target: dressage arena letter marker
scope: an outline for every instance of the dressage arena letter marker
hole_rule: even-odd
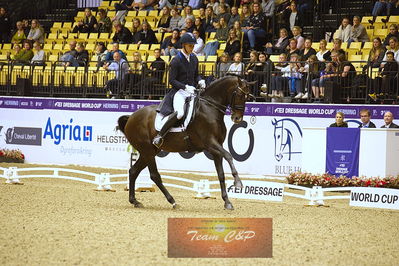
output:
[[[399,210],[399,191],[396,189],[374,188],[372,187],[356,187],[351,190],[350,202],[350,206],[367,207],[373,208],[394,209]]]

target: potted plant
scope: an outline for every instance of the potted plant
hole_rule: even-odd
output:
[[[23,163],[25,158],[24,154],[19,150],[17,149],[10,150],[6,149],[0,149],[0,162],[13,163]]]

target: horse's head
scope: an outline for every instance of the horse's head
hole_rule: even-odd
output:
[[[234,123],[239,123],[242,121],[245,110],[245,105],[246,101],[247,101],[254,98],[254,97],[250,92],[250,85],[254,84],[257,82],[248,82],[238,77],[237,76],[237,80],[231,89],[231,98],[230,102],[231,114],[231,118]]]

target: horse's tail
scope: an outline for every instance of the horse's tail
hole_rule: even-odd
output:
[[[125,133],[124,130],[127,122],[130,116],[126,115],[119,117],[118,122],[118,127],[117,125],[116,130],[119,130],[123,132],[124,133]]]

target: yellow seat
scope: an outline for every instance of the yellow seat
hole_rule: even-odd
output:
[[[57,35],[59,34],[56,33],[49,33],[47,37],[47,40],[45,41],[53,41],[58,39]]]
[[[7,61],[7,55],[5,54],[1,54],[0,57],[0,61]]]
[[[317,51],[320,49],[320,43],[318,42],[313,42],[311,47]]]
[[[150,55],[149,57],[148,55],[147,62],[151,62],[150,63],[154,61],[155,61],[156,57],[155,59],[155,56]]]
[[[197,56],[199,62],[204,62],[205,60],[205,56]]]
[[[209,62],[216,62],[217,60],[217,55],[209,55],[208,57],[207,55],[206,61]]]
[[[88,50],[90,52],[94,52],[95,50],[96,44],[94,43],[90,43],[86,44],[86,48],[85,46],[86,50]]]
[[[75,72],[74,81],[74,86],[76,87],[80,87],[84,86],[85,76],[86,71],[85,67],[77,67]]]
[[[147,15],[147,11],[143,10],[139,10],[141,11],[138,11],[137,16],[140,17],[146,17]]]
[[[373,47],[373,42],[365,42],[363,46],[363,49],[372,49]]]
[[[148,44],[140,44],[139,46],[139,50],[144,50],[148,51],[150,47],[150,45]]]
[[[98,37],[99,37],[98,34],[99,33],[90,33],[88,37],[89,40],[93,40],[97,41]]]
[[[53,44],[51,43],[45,43],[43,47],[43,50],[46,51],[51,51],[53,48]]]
[[[58,60],[58,55],[56,54],[50,54],[48,57],[48,61],[53,62],[57,62]]]
[[[385,38],[388,34],[388,29],[374,29],[373,36],[376,37],[380,37],[381,39],[382,40],[386,39]]]
[[[331,50],[333,47],[333,42],[329,42],[328,44],[327,42],[326,48],[327,50]]]
[[[126,21],[124,26],[129,29],[129,30],[133,28],[133,21]]]
[[[159,43],[163,42],[162,41],[162,35],[164,34],[160,33],[155,33],[156,38]]]
[[[278,62],[279,60],[279,55],[270,55],[270,60],[273,62]]]
[[[58,29],[62,28],[62,22],[54,22],[52,28]]]
[[[171,59],[170,56],[161,56],[162,59],[167,63],[169,63]]]
[[[158,17],[158,10],[151,10],[148,12],[148,16],[153,17]]]
[[[219,47],[220,50],[225,50],[226,46],[226,43],[221,43]]]
[[[35,66],[32,72],[32,84],[33,86],[37,86],[42,85],[43,75],[44,66]]]
[[[12,48],[12,44],[10,43],[4,43],[2,49],[3,50],[11,50]]]
[[[134,59],[133,55],[127,55],[126,57],[128,62],[133,62],[134,60]]]
[[[129,46],[129,50],[135,51],[138,50],[138,45],[136,44],[130,44]]]
[[[107,16],[111,18],[115,17],[116,13],[116,11],[108,11],[107,14]]]
[[[151,44],[151,49],[149,50],[153,50],[152,51],[156,49],[160,49],[160,44]]]

